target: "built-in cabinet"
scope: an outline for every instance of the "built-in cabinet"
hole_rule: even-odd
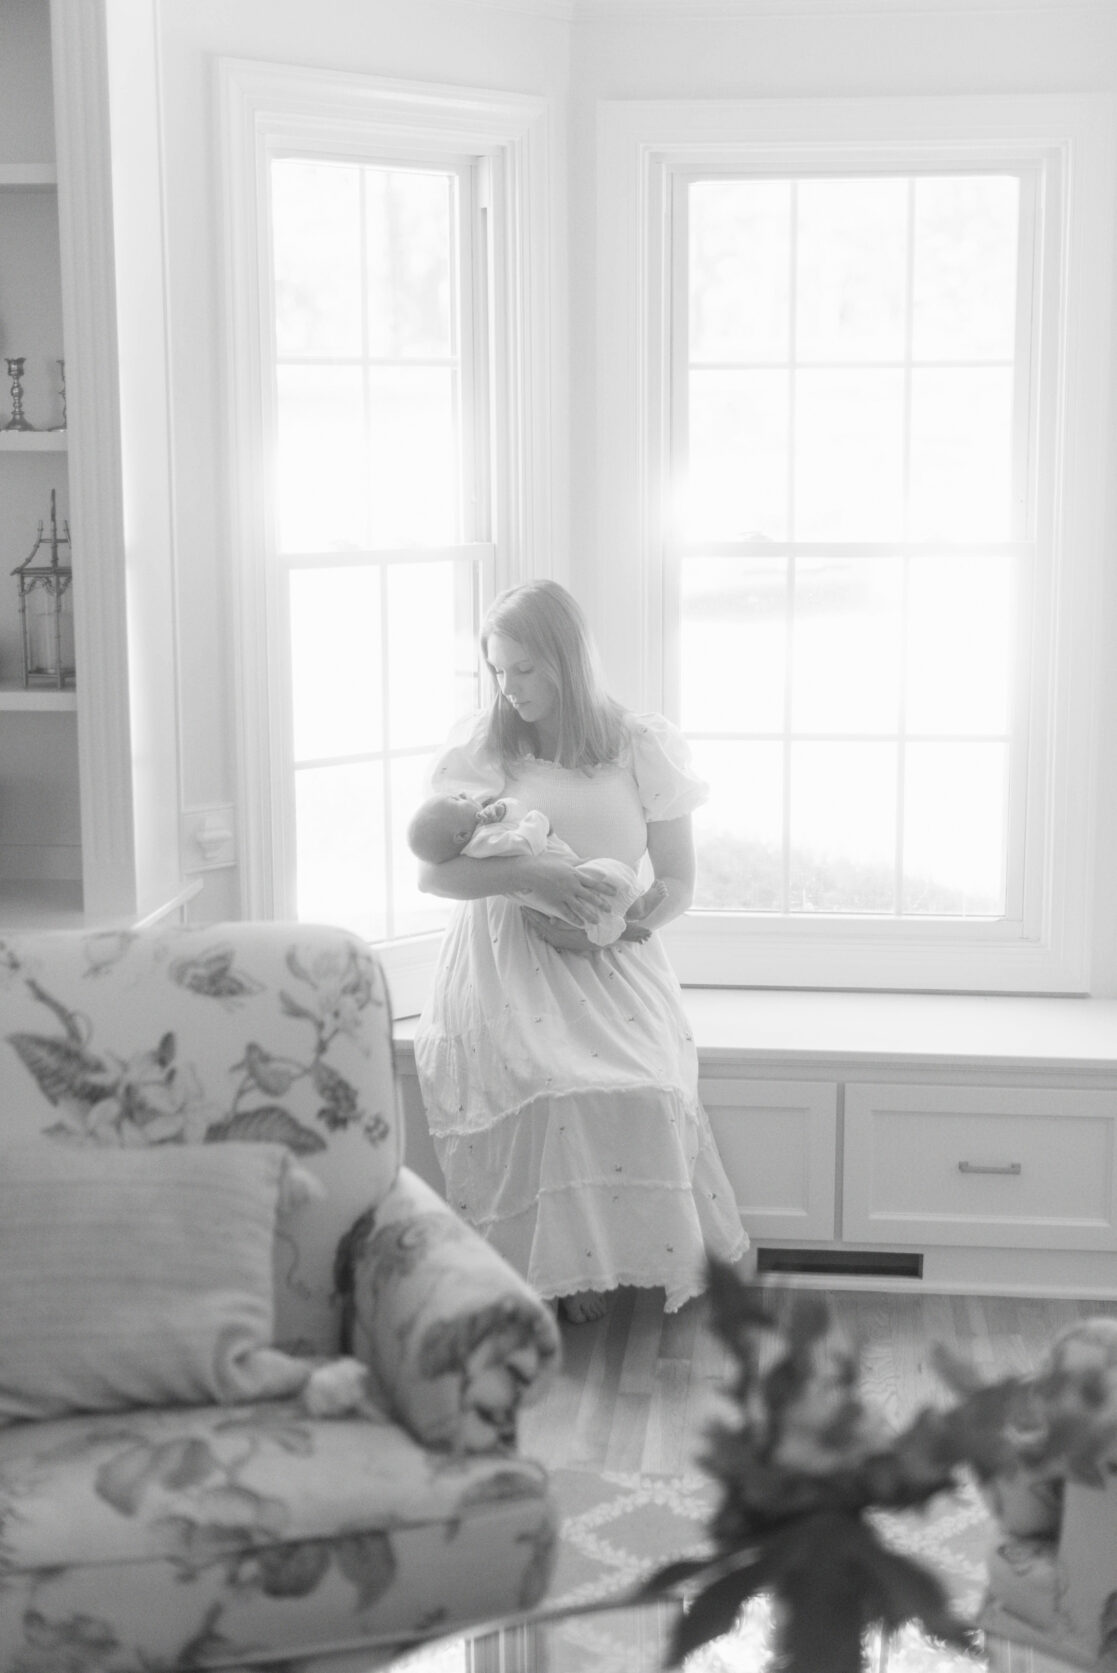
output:
[[[700,1092],[747,1227],[768,1268],[833,1282],[917,1281],[931,1287],[988,1289],[992,1271],[1002,1274],[997,1288],[1117,1294],[1117,1088],[1048,1083],[1042,1086],[942,1080],[893,1081],[761,1079],[731,1070],[701,1077]]]
[[[700,1095],[761,1268],[795,1275],[796,1282],[829,1286],[1117,1298],[1117,1001],[689,989],[683,995],[700,1056]],[[414,1018],[396,1023],[400,1084],[407,1125],[409,1163],[438,1188],[442,1186],[415,1081],[411,1048]]]

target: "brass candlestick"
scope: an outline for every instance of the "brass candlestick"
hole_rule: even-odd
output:
[[[22,377],[25,364],[25,357],[7,357],[5,363],[11,382],[12,415],[5,428],[9,430],[30,431],[34,428],[26,419],[23,412],[23,400]]]

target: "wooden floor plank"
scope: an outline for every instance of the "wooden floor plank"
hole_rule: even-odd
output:
[[[642,1288],[635,1292],[627,1347],[621,1371],[620,1393],[650,1398],[654,1385],[655,1370],[665,1318],[662,1293],[658,1289]]]
[[[563,1327],[564,1363],[550,1391],[537,1406],[525,1409],[521,1425],[521,1450],[549,1466],[671,1474],[694,1470],[710,1418],[726,1412],[725,1393],[736,1367],[729,1349],[710,1331],[704,1302],[692,1302],[672,1316],[663,1313],[662,1291],[636,1290],[618,1295],[607,1318],[589,1325]],[[863,1343],[862,1390],[893,1424],[904,1424],[923,1403],[947,1403],[953,1396],[934,1370],[933,1344],[948,1346],[984,1380],[1028,1372],[1039,1364],[1059,1330],[1086,1316],[1117,1317],[1117,1303],[1081,1303],[1073,1299],[928,1295],[859,1291],[830,1294],[836,1332],[846,1341]],[[773,1363],[777,1349],[769,1339],[763,1363]]]

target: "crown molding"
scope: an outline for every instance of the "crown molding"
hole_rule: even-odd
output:
[[[451,4],[479,11],[579,24],[602,22],[692,22],[809,17],[1007,15],[1033,13],[1060,15],[1072,11],[1098,12],[1104,15],[1116,14],[1115,0],[447,0]]]

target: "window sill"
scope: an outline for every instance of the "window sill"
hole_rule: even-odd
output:
[[[842,1074],[849,1070],[933,1068],[938,1076],[956,1069],[1027,1073],[1032,1079],[1047,1072],[1111,1079],[1117,1071],[1117,1001],[1070,997],[1039,997],[883,994],[690,987],[682,993],[704,1071],[718,1065]],[[418,1018],[407,1016],[394,1024],[398,1067],[404,1074],[414,1073],[413,1040]]]

